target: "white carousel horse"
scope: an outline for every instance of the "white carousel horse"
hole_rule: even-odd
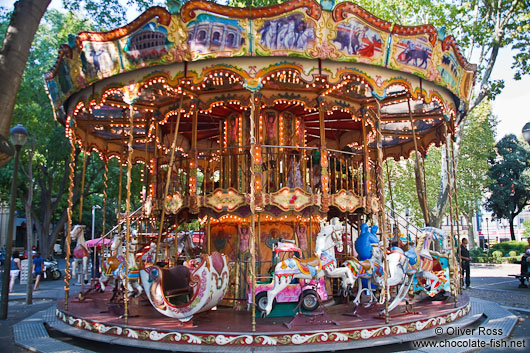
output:
[[[440,235],[434,232],[423,231],[418,240],[419,245],[416,247],[413,246],[406,252],[397,247],[392,248],[390,253],[387,258],[389,271],[387,283],[388,287],[400,285],[397,295],[388,306],[388,311],[392,310],[403,301],[407,297],[409,289],[413,281],[414,276],[418,277],[422,277],[429,280],[434,284],[442,280],[432,272],[433,266],[433,259],[429,251],[430,244],[434,237],[436,240]],[[383,285],[382,277],[377,280]],[[390,298],[385,299],[390,301]]]
[[[103,262],[103,270],[99,280],[101,286],[101,290],[104,291],[110,279],[113,278],[115,282],[115,286],[125,285],[127,275],[129,279],[127,288],[128,290],[128,296],[133,296],[137,297],[143,293],[143,287],[139,282],[140,280],[138,268],[138,264],[136,260],[136,255],[139,245],[135,230],[131,237],[130,250],[128,256],[129,271],[126,271],[126,263],[123,257],[122,237],[118,234],[114,237],[111,246],[112,253],[116,253],[116,256],[111,256]]]
[[[194,314],[208,310],[214,307],[223,299],[229,284],[229,270],[226,255],[215,252],[210,255],[202,254],[200,258],[186,261],[183,265],[178,265],[168,269],[164,269],[157,266],[150,266],[140,271],[142,283],[148,298],[155,309],[163,315],[177,319],[183,322],[189,321]]]
[[[361,261],[356,258],[352,258],[345,261],[343,265],[350,269],[354,278],[357,282],[358,287],[356,296],[352,303],[356,306],[360,304],[362,293],[366,292],[370,297],[370,303],[374,302],[375,298],[372,291],[372,283],[376,286],[380,286],[383,273],[383,246],[382,242],[370,245],[373,247],[373,254],[371,258],[363,261]],[[368,288],[363,288],[362,279],[368,279]]]
[[[339,252],[343,250],[342,235],[344,228],[337,217],[331,220],[329,225],[323,224],[319,233],[316,239],[315,252],[315,257],[306,260],[302,260],[295,258],[289,258],[284,260],[276,265],[273,276],[274,287],[267,292],[267,304],[264,314],[267,315],[271,312],[273,303],[276,295],[286,288],[291,282],[295,278],[307,280],[318,279],[325,276],[342,279],[342,286],[344,291],[349,292],[350,288],[355,282],[351,272],[348,268],[344,267],[337,268],[337,261],[335,257],[335,246]]]
[[[85,241],[84,235],[85,225],[75,225],[71,231],[70,235],[71,239],[76,241],[76,245],[73,251],[72,274],[72,278],[77,278],[77,284],[88,283],[88,274],[89,252],[88,248]]]

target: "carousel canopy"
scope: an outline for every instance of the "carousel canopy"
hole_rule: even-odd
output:
[[[134,161],[152,161],[153,156],[167,158],[180,110],[182,115],[177,138],[180,154],[187,155],[195,140],[197,153],[209,154],[231,146],[248,146],[248,128],[242,120],[250,114],[252,93],[263,117],[260,121],[258,142],[267,145],[319,146],[324,136],[327,148],[351,152],[355,159],[366,143],[371,154],[375,148],[375,114],[380,115],[384,157],[407,157],[414,149],[413,126],[418,137],[418,148],[424,154],[432,144],[442,144],[445,126],[453,133],[458,114],[464,113],[474,83],[475,67],[464,60],[452,36],[446,36],[431,25],[408,27],[383,21],[353,3],[343,1],[328,12],[313,0],[298,0],[264,8],[232,8],[204,1],[190,1],[183,6],[180,13],[172,14],[162,7],[152,7],[130,24],[107,32],[81,32],[61,47],[56,65],[45,75],[46,85],[57,119],[69,129],[71,138],[107,157],[123,155],[131,128],[129,124],[129,110],[133,111]],[[323,131],[319,119],[319,112],[325,110]]]

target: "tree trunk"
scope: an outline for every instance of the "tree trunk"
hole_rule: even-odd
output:
[[[419,204],[426,226],[431,225],[429,214],[429,209],[426,197],[425,185],[423,175],[423,171],[420,169],[423,168],[423,161],[421,157],[415,157],[418,158],[417,164],[414,165],[415,179],[416,188],[418,199]]]
[[[30,51],[30,48],[42,17],[51,1],[52,0],[20,0],[15,3],[9,26],[8,26],[0,53],[0,135],[6,138],[8,137],[14,107],[17,93],[21,83],[23,74]]]
[[[29,155],[28,168],[27,172],[28,184],[28,191],[26,201],[24,205],[25,207],[26,226],[27,236],[28,264],[28,272],[26,296],[26,304],[32,304],[32,290],[33,286],[32,257],[32,249],[34,245],[33,238],[33,218],[31,212],[32,208],[33,196],[33,172],[32,165],[34,153],[34,145],[28,151]]]
[[[470,212],[469,214],[464,214],[468,228],[468,238],[470,246],[470,249],[475,249],[477,246],[475,240],[475,231],[473,226],[473,222],[474,212]]]
[[[514,241],[516,240],[515,236],[514,227],[514,220],[515,216],[510,216],[509,220],[509,224],[510,230],[511,240]]]

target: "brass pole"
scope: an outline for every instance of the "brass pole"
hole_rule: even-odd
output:
[[[85,176],[86,174],[86,167],[88,156],[85,150],[84,154],[83,152],[84,157],[83,159],[82,176],[80,194],[80,202],[79,209],[78,222],[80,225],[82,220],[82,216],[84,197]]]
[[[379,220],[384,249],[383,253],[384,267],[384,278],[385,312],[385,323],[389,323],[388,298],[389,293],[388,282],[388,277],[389,269],[387,257],[388,241],[386,227],[385,202],[383,172],[383,153],[380,110],[381,109],[380,102],[376,99],[377,106],[376,115],[376,137],[377,167],[376,171],[377,179],[377,192],[380,206],[379,215]]]
[[[408,111],[412,132],[415,151],[416,166],[419,172],[423,171],[420,166],[420,155],[418,150],[416,134],[415,127],[412,115],[411,109],[410,98],[410,94],[407,100],[408,107]],[[423,190],[421,190],[423,197],[423,204],[425,212],[424,214],[426,225],[430,225],[429,215],[429,211],[427,201],[427,197],[425,188],[426,182],[424,178],[424,172],[421,177],[422,179],[422,186]]]
[[[208,235],[207,242],[207,253],[210,254],[211,254],[211,229],[210,216],[207,216],[207,237]]]
[[[165,202],[168,194],[170,183],[171,176],[174,162],[176,145],[180,122],[181,116],[182,105],[183,105],[184,94],[182,92],[178,110],[176,126],[174,131],[174,135],[172,143],[171,148],[170,160],[169,165],[164,193],[162,200],[161,215],[158,237],[157,236],[156,251],[154,257],[154,263],[156,264],[161,239],[162,235],[165,217]]]
[[[454,143],[451,138],[451,158],[452,162],[453,180],[453,186],[454,184],[453,191],[455,200],[456,216],[456,223],[458,243],[458,258],[461,259],[461,244],[460,221],[460,213],[458,201],[457,185],[456,176],[456,165],[454,155]],[[458,267],[459,277],[460,281],[458,286],[460,295],[462,292],[463,279],[461,269],[462,268]],[[473,234],[470,235],[473,236]]]
[[[74,182],[75,168],[75,141],[71,141],[72,144],[69,167],[70,171],[69,176],[69,182],[67,208],[67,221],[66,244],[66,257],[65,280],[65,299],[64,306],[65,310],[68,310],[69,291],[70,279],[71,278],[70,265],[71,248],[70,248],[72,224],[73,195]]]
[[[105,234],[106,226],[106,213],[107,199],[108,177],[108,159],[106,155],[103,158],[104,169],[103,182],[103,195],[102,216],[102,231],[101,235],[102,239]]]
[[[363,153],[363,196],[366,198],[369,192],[368,181],[370,177],[369,153],[367,134],[366,127],[366,119],[363,115],[361,123],[362,131]]]
[[[445,160],[446,158],[446,169],[448,180],[448,191],[450,210],[450,234],[451,258],[453,265],[453,278],[451,287],[451,291],[454,297],[455,307],[457,306],[458,298],[457,288],[458,284],[456,283],[458,279],[457,275],[458,271],[457,266],[459,266],[456,260],[456,251],[454,241],[453,215],[453,203],[452,186],[450,170],[449,163],[450,163],[449,150],[449,140],[450,138],[448,132],[447,127],[444,123],[445,130],[446,146]]]
[[[126,208],[125,212],[126,222],[126,230],[125,239],[126,243],[125,266],[125,274],[124,301],[124,320],[127,325],[128,321],[128,297],[129,275],[129,260],[131,224],[130,218],[131,190],[131,178],[132,162],[133,146],[134,112],[133,106],[131,104],[129,107],[130,112],[129,117],[129,129],[128,152],[127,162],[126,197]]]
[[[256,249],[255,245],[256,241],[255,237],[256,235],[256,202],[255,198],[256,188],[256,177],[255,173],[256,151],[255,128],[254,126],[256,109],[255,106],[255,92],[251,92],[250,99],[250,134],[251,158],[251,168],[250,173],[251,177],[250,194],[250,208],[252,213],[251,220],[251,226],[250,245],[249,243],[251,262],[250,267],[251,289],[252,306],[251,307],[251,328],[252,332],[256,332],[256,322],[255,318],[256,310],[256,305],[255,301],[256,297],[255,293],[256,281]]]
[[[120,215],[121,214],[122,190],[123,169],[122,159],[120,155],[119,165],[120,164],[119,178],[118,193],[118,200],[117,205],[118,203],[117,214],[117,223],[118,227],[117,228],[118,234],[119,234],[121,230]]]

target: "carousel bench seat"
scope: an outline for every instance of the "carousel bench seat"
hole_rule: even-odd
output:
[[[165,297],[169,298],[181,295],[187,295],[192,293],[192,289],[189,285],[190,278],[190,274],[189,270],[186,266],[178,265],[168,269],[161,269],[160,273],[162,289]]]

